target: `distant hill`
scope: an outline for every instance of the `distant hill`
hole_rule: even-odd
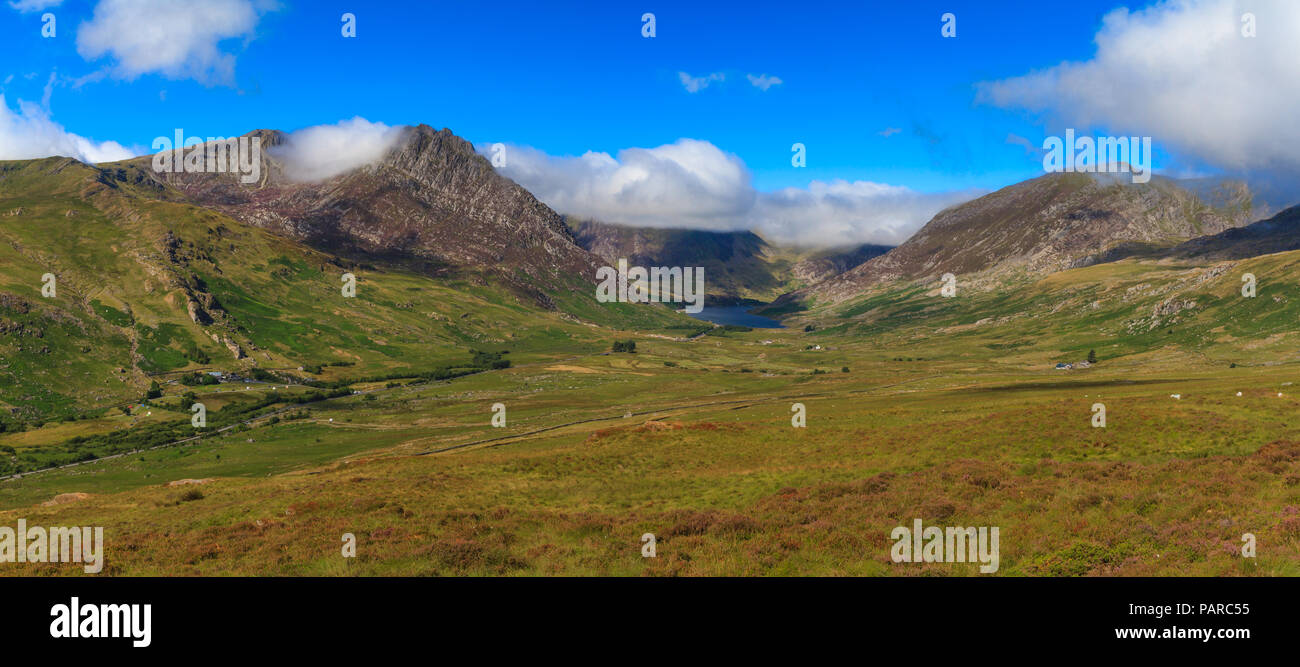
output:
[[[793,289],[819,281],[829,276],[852,268],[890,249],[886,246],[867,245],[836,249],[814,249],[774,246],[750,231],[724,232],[625,226],[570,218],[569,222],[578,244],[610,262],[626,257],[632,265],[653,266],[701,266],[705,267],[706,287],[710,304],[715,305],[748,301],[769,301]]]
[[[1300,205],[1285,210],[1266,220],[1262,220],[1243,227],[1226,230],[1217,234],[1196,238],[1178,245],[1164,253],[1165,256],[1212,259],[1242,259],[1263,255],[1300,249]]]
[[[1250,201],[1250,210],[1249,221],[1253,222],[1271,217],[1290,207],[1300,204],[1300,187],[1293,182],[1277,179],[1248,178],[1244,180],[1239,178],[1206,177],[1202,178],[1182,179],[1175,181],[1178,185],[1194,193],[1206,203],[1214,207],[1227,205],[1234,201]]]
[[[631,266],[698,266],[704,268],[706,292],[709,306],[748,300],[768,300],[780,293],[789,273],[789,261],[772,257],[770,245],[752,232],[719,232],[696,230],[633,227],[609,224],[596,221],[570,219],[569,223],[580,246],[594,253],[611,265],[621,258],[626,258]]]
[[[1097,261],[1098,254],[1123,243],[1168,247],[1201,235],[1218,233],[1248,223],[1251,214],[1249,192],[1243,188],[1211,205],[1169,179],[1156,177],[1146,184],[1134,184],[1110,174],[1053,173],[1014,185],[941,212],[904,243],[888,252],[786,299],[812,298],[834,302],[852,298],[874,285],[901,279],[936,278],[947,272],[959,276],[977,273],[1042,275]]]
[[[792,273],[797,280],[807,286],[852,269],[875,257],[882,255],[892,250],[894,246],[864,244],[864,245],[816,251],[793,266]]]

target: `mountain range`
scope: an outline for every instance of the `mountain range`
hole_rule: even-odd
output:
[[[637,227],[604,223],[595,221],[570,219],[577,243],[609,263],[625,257],[632,266],[702,266],[707,277],[706,288],[710,305],[720,305],[757,301],[770,301],[799,286],[812,284],[853,267],[890,250],[890,246],[870,245],[825,249],[774,246],[751,231],[728,232],[682,229]]]
[[[701,324],[662,306],[595,302],[592,291],[597,269],[625,257],[635,266],[704,266],[709,305],[774,303],[765,312],[815,324],[830,313],[859,312],[889,286],[930,285],[945,273],[986,288],[1124,260],[1190,262],[1204,265],[1300,248],[1300,209],[1290,208],[1262,221],[1249,187],[1230,181],[1188,188],[1163,177],[1139,186],[1107,175],[1047,174],[941,211],[902,245],[821,249],[778,247],[753,233],[639,228],[565,217],[501,174],[467,142],[448,131],[424,126],[402,128],[381,159],[320,181],[295,181],[280,156],[288,135],[271,129],[252,132],[264,145],[257,183],[244,183],[232,173],[158,173],[150,156],[94,166],[66,158],[0,162],[0,379],[0,405],[19,421],[73,415],[140,396],[158,376],[213,368],[326,369],[326,377],[346,376],[348,367],[377,376],[454,363],[483,348],[522,350],[563,336],[579,341],[600,331],[644,328],[689,331]],[[358,299],[340,295],[340,280],[346,272],[358,277]],[[57,297],[41,296],[46,274],[57,277]]]

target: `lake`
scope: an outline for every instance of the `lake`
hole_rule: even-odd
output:
[[[728,306],[724,307],[705,307],[698,313],[688,313],[691,317],[724,325],[736,325],[757,328],[784,328],[783,324],[776,320],[749,313],[748,310],[757,306]]]

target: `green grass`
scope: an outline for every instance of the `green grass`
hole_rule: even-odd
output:
[[[810,375],[804,335],[786,331],[690,340],[638,339],[638,354],[555,358],[430,385],[393,387],[368,400],[355,395],[304,408],[304,416],[179,448],[36,475],[0,485],[0,502],[32,520],[104,523],[110,530],[109,562],[115,574],[725,574],[975,574],[974,565],[889,563],[889,531],[918,517],[938,525],[999,525],[1002,575],[1163,574],[1298,574],[1297,531],[1282,508],[1300,503],[1300,430],[1295,397],[1275,395],[1300,370],[1293,366],[1242,368],[1235,378],[1188,356],[1171,372],[1132,373],[1131,367],[1105,364],[1076,375],[941,358],[909,362],[880,361],[871,346],[842,341],[816,359],[818,366],[850,365],[853,372]],[[320,549],[346,531],[359,535],[362,556],[349,563]],[[1272,546],[1249,564],[1230,554],[1242,531]],[[170,480],[210,478],[200,500],[178,503]],[[642,532],[657,534],[659,558],[645,561],[638,554]],[[73,491],[93,496],[45,509],[34,504]],[[1107,404],[1108,426],[1097,430],[1090,425],[1092,402]],[[790,428],[790,404],[807,405],[808,428]],[[491,428],[491,405],[507,405],[508,427]],[[167,554],[155,539],[161,530],[173,536]]]
[[[142,398],[153,375],[198,368],[248,372],[253,367],[286,369],[349,361],[353,366],[334,368],[333,376],[416,373],[445,365],[480,347],[509,349],[518,354],[582,349],[602,338],[583,323],[618,323],[623,328],[653,330],[691,321],[667,308],[594,303],[590,286],[575,279],[555,289],[556,311],[542,311],[487,275],[480,280],[430,278],[396,265],[361,266],[178,201],[174,192],[148,190],[109,178],[107,186],[95,169],[66,159],[0,163],[0,210],[20,212],[0,219],[0,386],[0,413],[9,411],[14,427],[89,415]],[[341,296],[339,277],[345,272],[355,272],[360,283],[355,299]],[[42,298],[40,289],[45,272],[58,276],[57,298]],[[191,301],[212,321],[191,319]]]

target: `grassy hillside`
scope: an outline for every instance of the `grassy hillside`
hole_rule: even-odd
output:
[[[1273,365],[1300,360],[1300,334],[1293,324],[1300,319],[1300,252],[1287,252],[1244,260],[1208,263],[1124,261],[1059,272],[1045,277],[1017,277],[993,280],[977,274],[959,278],[955,298],[942,297],[939,283],[897,281],[840,304],[812,302],[810,310],[797,312],[789,324],[816,326],[816,337],[870,337],[879,345],[908,347],[925,357],[946,355],[958,350],[971,359],[995,354],[1002,362],[1025,368],[1082,360],[1091,349],[1104,359],[1127,359],[1142,364],[1153,355],[1176,351],[1219,365]],[[1255,298],[1242,297],[1243,275],[1252,274],[1257,280]]]
[[[594,326],[644,327],[689,326],[694,322],[665,308],[595,303],[591,285],[575,276],[570,286],[549,295],[558,309],[551,312],[487,277],[431,278],[397,264],[367,263],[331,256],[179,201],[180,197],[123,169],[98,170],[72,160],[55,158],[24,162],[0,162],[0,368],[0,428],[9,432],[90,419],[73,433],[95,432],[91,425],[118,427],[119,408],[140,405],[155,381],[170,395],[184,390],[175,382],[196,371],[224,371],[292,384],[417,376],[435,370],[470,366],[474,350],[509,351],[516,363],[541,353],[584,348],[603,336]],[[357,276],[356,297],[343,297],[341,277],[347,272]],[[56,296],[42,296],[43,275],[56,276]]]
[[[733,331],[686,340],[636,333],[637,353],[557,356],[432,384],[388,387],[297,407],[294,419],[264,420],[191,444],[0,482],[2,515],[57,525],[105,525],[110,574],[259,574],[976,575],[974,564],[897,564],[889,561],[890,530],[920,517],[928,525],[999,526],[1002,535],[1000,575],[1300,575],[1300,430],[1293,391],[1300,365],[1282,355],[1294,341],[1272,317],[1287,317],[1295,255],[1261,257],[1202,281],[1191,267],[1135,264],[1091,267],[1007,290],[971,291],[943,301],[919,288],[899,288],[897,305],[864,299],[861,312],[825,311],[818,330]],[[1238,268],[1260,275],[1260,297],[1237,302],[1228,289]],[[1146,330],[1153,305],[1172,297],[1199,302]],[[1077,360],[1094,346],[1102,360],[1092,368],[1055,371],[1056,360]],[[358,558],[345,560],[338,551],[344,532],[358,537]],[[1258,537],[1258,559],[1238,556],[1243,532]],[[640,536],[655,533],[658,557],[642,559]],[[1099,401],[1107,408],[1108,426],[1093,428],[1091,406]],[[807,407],[807,428],[791,427],[791,404]],[[507,427],[490,426],[495,402],[507,406]],[[80,573],[68,566],[29,566],[23,572]]]

